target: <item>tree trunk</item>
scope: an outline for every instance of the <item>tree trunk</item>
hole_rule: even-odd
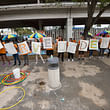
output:
[[[87,39],[88,33],[88,32],[93,25],[94,24],[95,24],[100,17],[104,12],[106,10],[110,8],[110,3],[104,7],[99,10],[99,12],[95,18],[93,18],[93,14],[94,14],[97,3],[97,1],[95,0],[87,0],[88,4],[88,10],[87,8],[88,12],[88,16],[87,21],[85,25],[84,34],[84,38]]]
[[[88,35],[88,31],[89,31],[92,25],[93,21],[93,14],[94,14],[97,3],[96,0],[88,0],[87,2],[88,4],[87,9],[88,13],[87,11],[88,15],[88,17],[85,25],[84,34],[84,39],[87,39]]]

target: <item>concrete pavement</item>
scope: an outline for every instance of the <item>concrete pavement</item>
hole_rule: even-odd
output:
[[[94,58],[83,60],[85,61],[79,61],[75,60],[74,62],[70,62],[66,61],[63,63],[60,62],[60,66],[61,74],[60,74],[62,86],[60,89],[56,90],[52,90],[52,89],[48,87],[48,68],[47,64],[42,64],[42,62],[40,62],[36,65],[34,61],[35,60],[31,60],[29,66],[25,66],[25,67],[22,65],[19,67],[23,70],[29,70],[31,73],[29,77],[23,82],[15,86],[19,86],[24,88],[26,92],[26,96],[24,97],[23,101],[16,106],[10,109],[11,110],[110,110],[110,58],[99,59],[94,57]],[[23,93],[21,90],[17,89],[13,89],[9,91],[8,91],[2,95],[0,95],[0,108],[5,107],[7,107],[14,104],[22,97]],[[0,74],[12,72],[13,69],[20,66],[12,67],[14,66],[8,66],[8,65],[4,67],[0,66]],[[0,85],[0,91],[10,87],[12,86],[6,86]]]

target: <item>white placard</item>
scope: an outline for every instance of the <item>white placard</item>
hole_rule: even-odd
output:
[[[2,43],[0,41],[0,49],[4,48],[3,47]]]
[[[52,37],[43,37],[43,48],[46,49],[52,48]]]
[[[30,53],[30,50],[28,45],[26,41],[25,41],[21,43],[18,43],[19,51],[21,55],[24,55]]]
[[[109,44],[109,40],[110,40],[109,38],[102,38],[102,42],[101,43],[100,48],[108,48]]]
[[[32,42],[32,51],[33,53],[40,54],[41,52],[41,42]]]
[[[79,51],[87,51],[88,46],[89,42],[88,40],[80,40]]]
[[[67,49],[67,52],[71,53],[75,53],[76,51],[76,49],[77,43],[71,42],[70,41]]]
[[[66,52],[67,42],[68,41],[58,41],[58,53],[65,52]]]
[[[5,48],[9,55],[10,54],[17,54],[17,52],[16,48],[15,48],[13,43],[8,43],[4,44]]]
[[[98,50],[98,40],[96,39],[90,39],[89,50]]]

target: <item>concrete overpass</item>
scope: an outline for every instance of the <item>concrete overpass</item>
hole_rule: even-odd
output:
[[[42,29],[43,26],[62,26],[62,27],[66,25],[67,27],[67,34],[68,40],[72,35],[72,26],[75,25],[81,24],[85,24],[87,17],[87,9],[86,4],[84,5],[79,6],[79,4],[71,3],[49,3],[45,4],[41,3],[42,4],[23,4],[17,5],[19,4],[11,5],[5,5],[0,7],[0,28],[11,27],[22,27],[26,26],[35,27],[41,29]],[[102,18],[97,21],[97,24],[109,24],[110,22],[110,13],[109,15],[110,10],[106,10],[101,17]],[[94,15],[95,16],[97,15],[98,9],[97,9]]]

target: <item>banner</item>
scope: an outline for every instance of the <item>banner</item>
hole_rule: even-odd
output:
[[[67,49],[67,52],[71,53],[75,53],[76,51],[76,49],[77,43],[71,42],[70,41]]]
[[[30,50],[28,45],[26,41],[25,41],[21,43],[18,43],[19,51],[21,55],[24,55],[30,53]]]
[[[79,51],[87,51],[88,46],[89,42],[88,40],[80,40]]]
[[[41,43],[39,42],[32,42],[32,52],[38,54],[42,53],[41,52]]]
[[[65,52],[66,52],[67,41],[58,41],[58,53]]]
[[[2,43],[0,41],[0,49],[4,48],[3,47]]]
[[[108,48],[109,44],[109,40],[110,40],[109,38],[102,38],[102,42],[101,43],[100,48]]]
[[[90,39],[89,50],[98,50],[98,40],[96,39]]]
[[[52,37],[43,37],[43,48],[46,49],[52,48]]]
[[[15,48],[13,43],[8,43],[4,44],[5,48],[9,55],[10,54],[17,54],[17,52],[16,48]]]

